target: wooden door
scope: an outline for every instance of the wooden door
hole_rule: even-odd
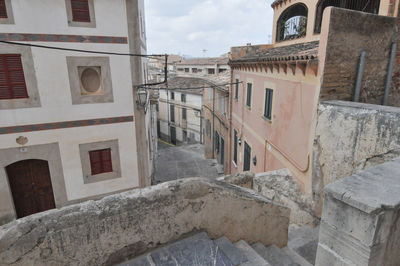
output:
[[[48,163],[49,162],[41,160],[25,160],[7,166],[6,169],[17,215],[17,218],[21,218],[36,213],[56,208]]]
[[[177,144],[176,139],[176,128],[174,127],[170,127],[170,131],[171,143],[175,145]]]

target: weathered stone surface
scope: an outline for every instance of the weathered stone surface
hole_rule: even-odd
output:
[[[260,242],[266,245],[275,244],[281,247],[286,246],[290,210],[272,202],[250,190],[230,185],[226,183],[208,179],[190,178],[161,184],[154,187],[130,191],[121,194],[110,196],[98,201],[93,201],[33,215],[13,222],[0,228],[0,265],[111,265],[133,258],[157,246],[179,239],[182,235],[197,230],[204,230],[213,239],[226,235],[232,242],[242,239],[251,243]]]
[[[222,237],[214,241],[215,243],[219,248],[230,260],[235,266],[246,262],[247,260],[245,256],[231,243],[229,239],[225,237]]]
[[[304,194],[288,169],[282,169],[264,173],[256,174],[253,181],[254,190],[272,201],[285,205],[291,209],[291,222],[301,225],[314,225],[319,223],[319,219],[313,216],[314,211],[312,199]]]
[[[322,190],[328,184],[363,170],[391,160],[400,155],[400,108],[350,102],[332,101],[320,103],[318,111],[318,122],[314,142],[312,161],[312,167],[313,199],[316,203],[322,199]]]
[[[245,172],[236,174],[232,175],[229,175],[217,178],[217,180],[222,181],[238,186],[251,189],[253,188],[253,179],[255,175],[253,173],[249,172]]]
[[[324,265],[328,262],[342,263],[340,265],[397,265],[400,260],[400,255],[398,251],[400,247],[400,229],[399,225],[400,209],[400,158],[359,173],[326,186],[324,206],[320,230],[316,265]]]

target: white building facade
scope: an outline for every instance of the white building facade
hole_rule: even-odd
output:
[[[152,158],[155,146],[150,140],[155,139],[151,127],[151,113],[135,108],[137,97],[134,86],[144,83],[146,60],[136,57],[85,53],[0,43],[0,50],[0,124],[0,224],[35,213],[130,189],[149,185],[152,172]],[[0,38],[7,41],[64,48],[120,53],[146,54],[146,45],[143,0],[90,0],[86,1],[68,0],[5,0],[5,9],[0,10]]]

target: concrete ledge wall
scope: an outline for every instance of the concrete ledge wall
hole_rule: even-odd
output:
[[[325,196],[323,212],[320,228],[316,265],[390,265],[399,265],[400,257],[400,205],[400,158],[359,173],[329,185],[325,188]]]
[[[336,101],[330,101],[326,102],[321,102],[318,109],[318,119],[313,147],[312,166],[312,179],[314,200],[318,202],[325,186],[340,179],[351,175],[357,172],[386,162],[400,156],[400,108],[350,102]]]
[[[213,239],[225,235],[232,241],[243,239],[251,243],[260,241],[265,245],[275,244],[282,248],[286,245],[290,210],[272,202],[247,189],[208,179],[190,178],[162,184],[154,187],[131,191],[105,198],[99,201],[92,201],[23,218],[0,228],[0,265],[111,265],[136,256],[165,243],[176,240],[188,233],[198,230],[205,230]]]
[[[242,173],[235,174],[231,175],[228,175],[220,177],[217,178],[217,180],[225,182],[241,187],[251,189],[253,189],[253,180],[255,175],[253,173],[249,172],[244,172]]]

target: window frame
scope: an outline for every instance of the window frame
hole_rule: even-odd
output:
[[[274,90],[269,88],[265,88],[265,92],[264,107],[264,111],[263,115],[265,119],[272,121],[272,114],[273,100],[273,96]]]
[[[253,84],[249,82],[247,83],[246,96],[246,107],[251,108],[252,100],[252,90]]]
[[[96,26],[96,20],[95,13],[94,0],[87,0],[89,9],[89,14],[90,22],[79,21],[75,21],[74,19],[72,7],[72,1],[77,1],[75,0],[65,0],[67,17],[68,21],[68,26],[73,27],[84,27],[95,28]]]
[[[91,174],[93,176],[101,174],[112,173],[113,171],[112,161],[111,148],[107,148],[105,149],[95,150],[89,151],[89,158],[90,162]],[[100,166],[98,171],[94,166],[96,163]],[[95,161],[95,156],[98,155],[99,159],[98,161]],[[107,157],[110,159],[105,159],[105,157]]]
[[[0,17],[0,24],[15,24],[14,19],[14,17],[12,5],[12,0],[1,0],[4,1],[5,10],[6,14],[6,17]]]

